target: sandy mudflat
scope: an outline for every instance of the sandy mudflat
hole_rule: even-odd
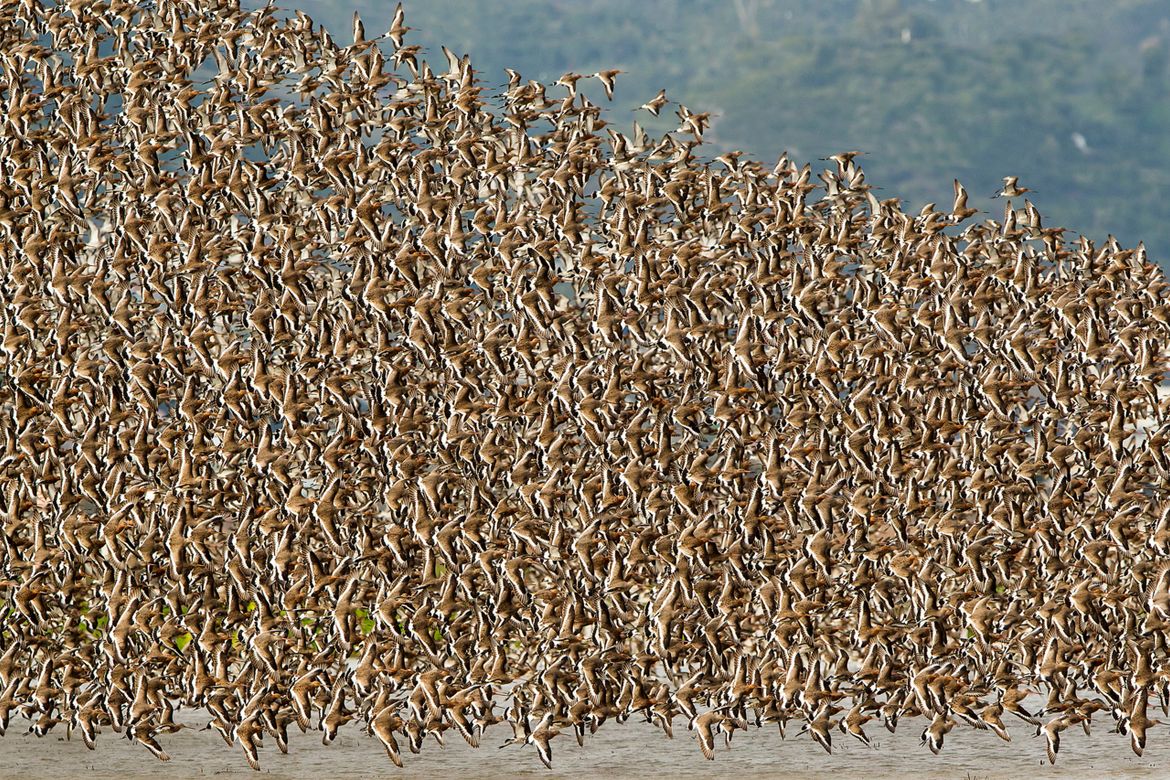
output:
[[[843,734],[834,733],[834,755],[828,756],[807,737],[790,732],[785,742],[771,729],[736,734],[731,750],[720,750],[714,762],[703,761],[693,736],[682,727],[672,742],[646,723],[608,724],[579,749],[570,733],[554,739],[554,770],[544,770],[531,746],[496,749],[511,730],[490,731],[481,750],[471,749],[452,732],[443,750],[430,740],[420,755],[404,754],[405,768],[400,771],[389,762],[379,745],[355,727],[349,727],[333,745],[324,748],[317,733],[291,735],[290,753],[282,756],[270,739],[261,754],[262,773],[249,770],[238,747],[228,749],[215,732],[189,730],[160,738],[173,759],[165,764],[106,728],[93,753],[78,739],[65,742],[63,729],[40,739],[25,733],[29,723],[16,720],[0,743],[0,778],[87,778],[175,780],[203,777],[339,778],[499,778],[522,777],[561,778],[603,777],[608,779],[644,777],[824,778],[1047,778],[1170,777],[1170,748],[1164,726],[1151,735],[1151,745],[1142,759],[1131,754],[1127,738],[1108,732],[1108,717],[1087,738],[1080,729],[1066,732],[1055,768],[1046,763],[1043,738],[1033,738],[1024,723],[1008,724],[1015,740],[1007,745],[989,733],[957,729],[948,736],[942,754],[934,757],[918,740],[921,722],[905,721],[894,736],[875,723],[866,728],[879,748],[870,750]]]

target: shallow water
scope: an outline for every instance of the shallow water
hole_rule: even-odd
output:
[[[846,735],[834,732],[834,755],[828,755],[794,726],[784,742],[773,728],[737,733],[729,750],[719,749],[714,762],[703,760],[693,735],[681,724],[672,741],[646,722],[608,723],[579,749],[571,733],[553,739],[554,769],[545,770],[531,746],[496,749],[511,730],[501,724],[488,734],[481,749],[472,749],[451,731],[443,749],[430,739],[420,755],[403,754],[405,769],[393,767],[380,745],[352,723],[329,748],[321,744],[319,732],[290,734],[290,754],[282,755],[269,738],[261,752],[261,774],[249,770],[238,747],[227,748],[216,732],[189,729],[159,738],[173,760],[164,764],[106,727],[91,753],[78,737],[66,742],[62,726],[42,739],[26,733],[29,723],[14,719],[6,737],[0,739],[0,778],[108,778],[112,780],[172,780],[207,777],[335,778],[354,780],[361,778],[510,777],[571,778],[603,776],[608,779],[644,777],[827,778],[938,778],[953,779],[1041,777],[1057,778],[1166,777],[1170,772],[1170,746],[1163,727],[1152,733],[1144,758],[1131,753],[1127,737],[1108,732],[1112,720],[1105,718],[1088,737],[1078,728],[1064,732],[1056,767],[1046,761],[1044,740],[1021,722],[1007,723],[1014,742],[1004,743],[992,734],[958,727],[948,735],[941,755],[935,756],[918,743],[923,721],[905,720],[893,736],[875,722],[866,728],[877,749],[867,748]],[[207,721],[192,717],[182,722],[199,726]]]

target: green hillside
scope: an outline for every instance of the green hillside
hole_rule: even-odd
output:
[[[444,63],[439,44],[470,54],[488,84],[503,81],[505,66],[550,83],[567,71],[591,73],[610,66],[624,69],[608,119],[622,126],[637,118],[649,132],[668,130],[674,105],[658,121],[629,111],[667,86],[669,98],[718,115],[708,138],[714,151],[735,147],[768,161],[786,150],[797,159],[812,159],[850,148],[862,150],[869,180],[912,206],[950,198],[952,177],[959,177],[974,195],[991,195],[1004,175],[1017,174],[1048,221],[1100,239],[1111,233],[1130,246],[1143,239],[1153,258],[1170,268],[1170,228],[1165,200],[1170,193],[1170,4],[1164,0],[820,0],[814,3],[785,0],[509,0],[505,2],[407,0],[405,20],[432,60]],[[356,7],[372,35],[387,29],[394,6],[385,0],[281,0],[304,9],[344,39]],[[982,199],[974,205],[998,211],[1000,205]]]

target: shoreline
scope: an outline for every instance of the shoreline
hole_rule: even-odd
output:
[[[178,719],[187,729],[159,738],[173,760],[163,763],[106,727],[92,752],[76,737],[66,742],[63,730],[54,730],[42,739],[26,733],[31,721],[14,717],[6,737],[0,737],[0,779],[51,780],[72,776],[103,780],[131,780],[223,777],[303,778],[310,775],[341,780],[378,777],[433,778],[440,776],[495,778],[525,777],[556,778],[604,777],[608,779],[651,777],[815,780],[825,778],[928,778],[932,780],[990,780],[1024,777],[1076,778],[1165,776],[1163,741],[1153,741],[1141,759],[1131,753],[1126,736],[1111,733],[1102,722],[1087,737],[1081,730],[1067,732],[1054,767],[1045,760],[1044,741],[1022,722],[1008,724],[1014,740],[1007,744],[989,733],[956,728],[937,757],[918,741],[924,722],[921,718],[904,719],[893,736],[880,727],[870,732],[876,748],[870,749],[835,730],[831,756],[794,728],[783,741],[771,727],[737,733],[729,750],[720,743],[714,761],[703,761],[693,734],[681,726],[672,741],[645,722],[608,723],[579,748],[570,733],[553,741],[553,770],[545,770],[531,746],[497,750],[505,731],[489,731],[478,751],[450,732],[443,749],[429,739],[420,755],[403,753],[404,769],[394,768],[375,739],[366,737],[359,728],[343,730],[331,747],[322,746],[318,732],[290,734],[290,753],[283,756],[269,739],[260,753],[260,773],[249,770],[239,746],[227,747],[216,732],[198,730],[207,720],[191,711]]]

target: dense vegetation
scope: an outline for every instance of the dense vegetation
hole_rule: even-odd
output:
[[[635,117],[627,112],[667,86],[668,97],[719,115],[707,138],[715,150],[737,147],[760,159],[775,159],[782,150],[806,160],[848,149],[866,150],[865,169],[885,197],[902,196],[908,208],[951,198],[951,178],[959,177],[983,207],[1001,217],[999,205],[985,200],[1005,174],[1018,174],[1049,221],[1102,240],[1110,232],[1129,246],[1143,239],[1154,260],[1170,263],[1170,228],[1161,196],[1170,190],[1170,3],[1160,0],[938,0],[819,0],[815,3],[792,0],[517,0],[469,3],[465,0],[406,0],[407,24],[432,61],[444,63],[439,44],[471,54],[488,84],[502,80],[505,65],[519,69],[525,77],[553,81],[566,71],[590,73],[609,66],[624,69],[609,119],[624,127]],[[284,0],[279,4],[301,7],[341,37],[348,35],[352,10],[359,9],[371,35],[388,27],[394,4],[383,0]],[[674,118],[671,105],[656,124],[644,111],[637,118],[648,131],[663,131]]]

